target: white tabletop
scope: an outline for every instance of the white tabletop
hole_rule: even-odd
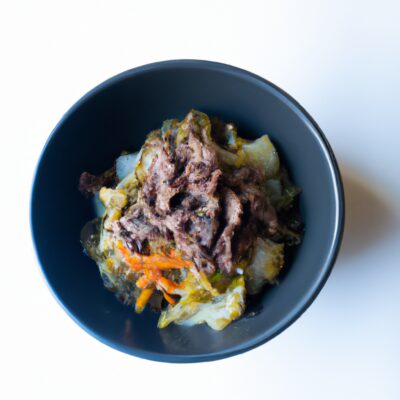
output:
[[[0,6],[0,90],[1,236],[0,327],[0,398],[5,399],[97,399],[150,398],[175,399],[271,399],[400,399],[400,353],[400,167],[400,47],[399,1],[292,1],[132,1],[35,1],[2,2]],[[326,134],[338,158],[344,179],[347,199],[347,223],[343,247],[331,277],[315,302],[297,322],[272,341],[243,355],[211,363],[187,365],[162,364],[143,360],[120,353],[96,341],[75,324],[58,305],[48,290],[35,259],[28,224],[30,187],[35,165],[47,137],[64,112],[84,93],[107,78],[132,67],[159,60],[178,58],[208,59],[236,65],[267,78],[291,94],[311,113]]]

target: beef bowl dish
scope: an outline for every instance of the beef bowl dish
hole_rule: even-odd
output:
[[[85,330],[103,343],[131,355],[164,362],[189,362],[210,361],[242,353],[268,341],[288,327],[310,306],[329,276],[339,249],[343,230],[344,202],[340,173],[331,148],[318,126],[304,109],[286,93],[268,81],[241,69],[213,62],[182,60],[157,63],[129,70],[102,83],[83,97],[65,114],[52,133],[41,155],[34,178],[31,201],[31,229],[38,260],[51,290],[66,312]]]

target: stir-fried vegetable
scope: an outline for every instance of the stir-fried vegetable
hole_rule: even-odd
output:
[[[153,285],[163,293],[164,297],[170,304],[174,304],[175,300],[168,294],[173,294],[182,286],[166,278],[162,273],[163,271],[177,269],[190,268],[194,265],[192,262],[182,259],[175,251],[171,251],[169,255],[153,254],[147,256],[131,252],[119,241],[116,246],[123,256],[123,261],[135,272],[139,274],[139,277],[136,282],[136,286],[142,290],[142,294],[149,286]],[[145,305],[150,298],[150,296],[142,295],[139,309],[143,309]]]
[[[243,144],[242,149],[245,155],[245,159],[244,164],[253,166],[259,169],[264,175],[266,179],[276,176],[279,172],[280,164],[278,153],[267,135],[263,135],[255,141]]]
[[[135,174],[139,182],[143,184],[148,176],[148,172],[151,166],[154,159],[157,155],[160,149],[160,140],[158,136],[160,131],[155,131],[149,136],[141,150],[140,157],[135,169]]]
[[[117,246],[123,255],[125,260],[133,270],[138,271],[145,268],[148,269],[155,269],[164,270],[173,269],[188,268],[192,266],[192,262],[185,260],[177,256],[173,253],[169,256],[158,254],[152,254],[148,256],[135,253],[133,254],[127,249],[123,246],[121,242],[118,242]]]
[[[247,292],[250,294],[255,294],[259,292],[266,283],[275,283],[278,275],[284,263],[284,248],[283,244],[275,243],[269,240],[264,240],[258,237],[254,249],[254,255],[252,261],[245,270]]]
[[[154,291],[154,288],[146,288],[144,289],[143,289],[136,301],[135,306],[135,310],[137,313],[141,313],[144,309],[146,305]]]
[[[241,316],[244,310],[245,302],[245,290],[244,277],[240,276],[233,279],[226,291],[222,294],[218,294],[212,293],[203,287],[196,279],[192,273],[189,273],[187,278],[183,283],[184,288],[182,297],[176,305],[170,306],[161,314],[158,325],[160,328],[164,328],[172,322],[188,326],[202,323],[206,323],[212,328],[216,330],[224,329],[229,323]]]
[[[113,167],[100,177],[112,187],[104,187],[100,184],[92,185],[90,193],[94,193],[93,202],[98,218],[85,225],[81,234],[81,240],[87,253],[98,265],[105,286],[116,294],[125,304],[134,305],[136,312],[141,313],[148,304],[160,308],[164,305],[158,324],[159,328],[165,328],[171,323],[189,326],[205,323],[215,330],[221,330],[244,313],[246,296],[259,293],[266,284],[274,284],[284,264],[284,245],[299,244],[301,237],[300,220],[288,213],[293,212],[300,189],[291,183],[274,146],[266,134],[253,141],[239,137],[236,126],[216,120],[211,121],[206,114],[193,110],[181,121],[175,119],[165,120],[160,130],[151,131],[139,152],[125,153],[118,157]],[[262,219],[269,211],[255,197],[268,197],[267,205],[274,208],[271,214],[280,217],[268,228],[256,228],[252,245],[230,260],[231,272],[218,269],[206,274],[198,265],[196,257],[184,253],[176,236],[171,240],[172,234],[166,228],[164,236],[150,236],[136,246],[136,236],[132,239],[119,231],[121,222],[138,205],[142,208],[143,188],[158,165],[165,161],[159,154],[171,156],[180,152],[184,146],[186,151],[170,169],[187,172],[199,165],[203,167],[198,176],[183,177],[191,184],[197,180],[205,182],[202,172],[208,170],[201,157],[196,164],[186,162],[192,152],[207,156],[214,155],[212,169],[217,164],[220,174],[231,174],[233,178],[237,168],[253,172],[258,186],[249,191],[247,200],[242,200],[241,186],[233,183],[229,190],[238,198],[240,211],[231,210],[225,205],[221,196],[223,187],[214,198],[216,202],[223,205],[217,215],[226,226],[234,212],[247,221],[251,220],[250,212],[259,213]],[[198,221],[207,229],[208,217],[202,208],[197,208],[194,221]],[[221,248],[233,252],[233,245],[222,242]],[[193,229],[192,221],[187,219],[187,230]],[[235,241],[236,235],[246,231],[237,229],[232,236]],[[220,226],[217,232],[221,237],[224,230]],[[85,179],[90,180],[97,177],[89,174]],[[197,142],[197,148],[188,145]],[[218,237],[212,241],[215,247]],[[155,225],[160,232],[163,228]],[[203,229],[202,225],[197,230]]]
[[[302,190],[298,187],[290,183],[284,185],[281,180],[277,178],[273,178],[266,181],[265,185],[271,202],[277,210],[287,209],[293,206],[295,200]]]
[[[140,158],[140,152],[136,152],[134,153],[130,153],[124,154],[117,158],[116,163],[116,175],[120,182],[124,180],[127,176],[134,172],[137,164]]]

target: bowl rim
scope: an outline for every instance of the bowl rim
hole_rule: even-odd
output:
[[[127,70],[108,79],[96,86],[84,95],[70,107],[53,129],[41,151],[35,168],[30,199],[30,229],[37,262],[52,294],[63,309],[82,329],[101,342],[119,351],[145,359],[156,361],[176,363],[192,363],[218,360],[237,355],[253,349],[276,337],[295,322],[310,306],[322,289],[330,275],[338,255],[343,236],[345,216],[345,204],[343,184],[338,164],[332,149],[326,137],[319,126],[307,111],[296,100],[283,90],[266,79],[246,70],[230,65],[218,62],[193,59],[177,59],[156,62],[140,66]],[[202,354],[168,354],[157,352],[139,350],[134,348],[116,343],[93,330],[67,307],[52,286],[43,264],[39,253],[35,231],[34,209],[37,183],[41,164],[49,146],[66,120],[84,103],[101,91],[132,76],[157,70],[167,70],[183,68],[214,70],[233,75],[243,79],[251,81],[261,87],[267,86],[294,111],[310,124],[322,150],[329,167],[334,184],[335,206],[335,219],[334,236],[325,263],[321,268],[313,286],[287,315],[271,328],[251,340],[247,340],[239,345],[217,352]]]

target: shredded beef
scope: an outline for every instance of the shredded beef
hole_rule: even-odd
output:
[[[224,181],[228,186],[235,187],[239,187],[245,184],[249,183],[256,184],[260,184],[263,179],[262,175],[258,169],[249,166],[245,166],[240,168],[234,169],[231,173],[224,175]]]
[[[189,114],[184,121],[183,127],[188,133],[186,138],[175,147],[171,145],[171,135],[165,136],[150,167],[145,181],[139,192],[137,203],[129,209],[121,219],[113,224],[114,234],[121,238],[132,251],[144,251],[146,241],[150,241],[161,237],[175,242],[177,247],[184,253],[187,258],[193,260],[197,268],[210,274],[218,268],[228,273],[233,272],[235,260],[249,250],[257,234],[265,233],[273,236],[277,228],[277,216],[261,186],[262,177],[257,169],[247,167],[239,168],[230,173],[223,173],[220,168],[215,148],[210,141],[206,128],[197,123],[193,115]]]
[[[138,204],[135,204],[119,221],[115,221],[113,225],[113,230],[115,235],[123,240],[125,244],[130,250],[142,253],[145,246],[146,241],[156,239],[161,236],[159,229],[148,220],[144,214],[142,207]]]
[[[225,227],[222,232],[214,248],[213,254],[219,268],[227,272],[231,271],[233,267],[232,240],[235,230],[239,225],[241,221],[241,217],[243,212],[243,208],[239,198],[230,188],[223,188],[222,194],[223,196],[223,203]]]
[[[278,225],[278,221],[275,209],[270,203],[268,197],[264,191],[263,191],[261,183],[263,178],[261,174],[257,169],[250,167],[243,167],[238,169],[234,170],[232,174],[228,174],[224,176],[224,180],[227,185],[238,192],[241,202],[249,205],[249,211],[251,215],[250,222],[251,225],[257,224],[257,221],[261,225],[264,235],[271,236],[276,233]]]
[[[106,186],[110,186],[114,185],[115,181],[115,171],[111,170],[104,174],[99,176],[94,175],[87,172],[83,172],[80,176],[78,188],[80,192],[86,196],[86,197],[99,191],[101,187]]]
[[[268,235],[272,235],[276,232],[277,226],[277,216],[274,208],[270,204],[267,197],[265,192],[263,192],[261,188],[251,183],[247,183],[240,185],[240,198],[243,203],[248,203],[250,208],[250,212],[253,219],[257,220],[265,229],[265,233],[268,237]]]

